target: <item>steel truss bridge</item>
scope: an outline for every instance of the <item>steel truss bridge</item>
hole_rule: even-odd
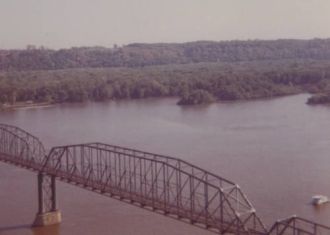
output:
[[[38,202],[39,207],[37,217],[57,212],[56,197],[56,180],[60,180],[97,193],[107,196],[187,222],[219,234],[260,235],[330,235],[330,228],[295,216],[284,220],[277,221],[270,229],[266,229],[261,220],[257,215],[255,209],[237,184],[200,168],[180,159],[101,143],[93,143],[54,147],[47,153],[43,145],[39,139],[18,127],[0,124],[0,161],[31,170],[38,173]]]

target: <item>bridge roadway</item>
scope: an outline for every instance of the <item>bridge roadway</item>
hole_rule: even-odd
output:
[[[237,184],[200,168],[180,159],[102,143],[93,143],[54,147],[47,153],[41,141],[36,137],[17,127],[4,124],[0,124],[0,161],[28,169],[38,173],[38,203],[39,207],[34,226],[43,226],[61,222],[61,215],[57,208],[56,199],[56,180],[60,180],[97,193],[124,201],[128,203],[148,209],[214,232],[220,234],[263,235],[330,235],[330,227],[315,223],[295,216],[275,222],[271,228],[267,230],[258,216],[255,209]]]

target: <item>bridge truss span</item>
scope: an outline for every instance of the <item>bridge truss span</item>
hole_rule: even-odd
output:
[[[230,232],[240,234],[262,234],[266,231],[261,221],[257,216],[253,208],[244,195],[236,185],[224,179],[215,177],[214,175],[183,161],[173,158],[120,147],[97,143],[56,147],[51,150],[44,166],[45,171],[60,177],[65,180],[73,182],[98,190],[102,193],[118,197],[167,214],[175,215],[179,218],[188,220],[194,224],[199,225],[211,230],[216,230],[221,233]]]
[[[330,227],[319,224],[296,216],[292,216],[292,217],[280,220],[274,223],[272,227],[269,232],[269,235],[301,235],[329,235],[330,233]]]
[[[38,138],[19,128],[11,125],[0,124],[0,160],[9,162],[9,163],[18,165],[22,167],[28,168],[35,171],[40,171],[44,163],[46,152],[44,146]]]

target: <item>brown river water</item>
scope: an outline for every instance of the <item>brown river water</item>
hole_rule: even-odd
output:
[[[39,137],[48,150],[51,146],[98,141],[178,157],[238,183],[254,206],[266,225],[269,226],[277,219],[295,214],[330,226],[330,204],[315,209],[309,202],[312,196],[316,194],[330,195],[330,106],[309,106],[304,103],[309,95],[304,94],[273,99],[228,103],[217,103],[206,106],[186,107],[177,106],[174,98],[111,102],[105,103],[67,104],[43,108],[24,109],[0,113],[0,122],[16,125]],[[37,210],[37,179],[35,174],[23,169],[0,163],[0,235],[87,235],[91,234],[102,235],[180,235],[187,234],[192,235],[213,234],[201,229],[152,212],[63,183],[58,182],[58,202],[63,218],[62,225],[31,230],[30,226]]]

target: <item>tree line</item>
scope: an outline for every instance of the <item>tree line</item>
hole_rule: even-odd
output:
[[[296,40],[289,40],[283,39],[280,40],[221,41],[223,42],[203,41],[184,43],[160,43],[150,44],[136,43],[123,46],[110,48],[98,47],[78,47],[67,49],[53,50],[42,47],[29,46],[24,50],[0,50],[0,71],[52,70],[79,68],[131,67],[139,67],[159,65],[178,64],[185,64],[207,62],[232,62],[255,61],[297,59],[330,60],[330,39]]]

